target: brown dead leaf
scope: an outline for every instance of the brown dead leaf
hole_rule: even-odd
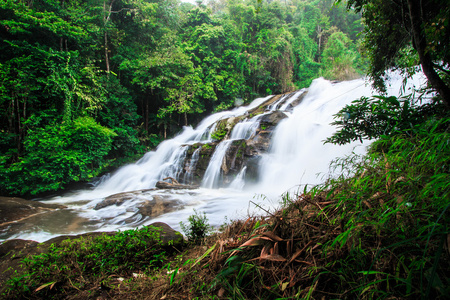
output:
[[[275,241],[279,242],[284,240],[272,232],[271,231],[267,231],[267,232],[262,233],[262,236],[268,237],[269,238],[273,240],[274,241]]]
[[[286,260],[285,258],[278,254],[271,254],[273,255],[269,255],[262,257],[260,257],[260,260],[267,260],[281,262],[285,262]]]
[[[259,237],[255,237],[247,241],[241,245],[240,244],[240,248],[246,246],[258,246],[263,244],[264,243],[263,240],[264,238]]]

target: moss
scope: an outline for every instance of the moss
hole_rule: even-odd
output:
[[[244,152],[242,148],[240,147],[239,147],[237,152],[236,154],[236,158],[242,158],[243,156],[243,152]]]
[[[215,131],[211,134],[211,136],[214,140],[221,141],[226,136],[228,132],[227,127],[227,119],[223,120],[221,120],[216,127]]]
[[[202,147],[202,149],[207,150],[212,149],[212,146],[209,144],[204,144]]]

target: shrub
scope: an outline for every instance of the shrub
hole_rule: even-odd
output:
[[[428,104],[418,105],[413,98],[414,95],[408,95],[403,97],[399,98],[393,96],[387,97],[382,96],[364,97],[353,101],[351,105],[347,105],[334,116],[336,120],[330,125],[337,125],[338,131],[330,137],[326,139],[325,143],[344,144],[358,140],[379,138],[383,135],[389,135],[396,132],[410,133],[414,134],[414,126],[421,124],[427,119],[431,117],[437,118],[445,116],[446,110],[442,104]]]
[[[98,175],[106,164],[105,158],[112,146],[112,138],[117,135],[111,130],[98,124],[91,117],[81,117],[72,122],[51,125],[29,132],[24,143],[26,154],[19,161],[7,166],[1,164],[0,169],[0,178],[6,191],[13,194],[36,194],[47,191],[57,190],[63,188],[65,184],[76,181],[86,181]]]
[[[7,282],[8,286],[3,296],[13,299],[17,297],[24,298],[61,298],[56,296],[61,293],[65,295],[71,292],[76,292],[81,289],[88,290],[90,286],[108,279],[113,274],[129,275],[134,271],[162,267],[167,258],[166,251],[171,248],[163,245],[160,236],[160,228],[152,226],[146,226],[140,229],[120,231],[112,235],[103,234],[99,236],[83,237],[65,240],[58,245],[53,244],[43,253],[35,255],[22,259],[23,272],[12,278]]]
[[[203,215],[194,210],[195,214],[188,217],[189,224],[185,225],[184,223],[180,222],[181,229],[185,234],[189,241],[193,243],[199,243],[204,240],[204,239],[212,229],[210,225],[208,224],[208,220],[205,213],[203,211]]]

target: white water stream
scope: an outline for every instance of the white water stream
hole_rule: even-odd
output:
[[[326,80],[320,78],[314,81],[302,102],[290,112],[286,112],[291,103],[305,91],[298,91],[285,102],[279,101],[270,108],[284,110],[288,117],[279,123],[273,134],[270,151],[263,156],[259,166],[261,175],[258,183],[250,185],[245,183],[246,167],[242,169],[228,188],[217,188],[217,182],[224,153],[218,153],[227,148],[233,140],[250,138],[257,130],[261,116],[246,119],[234,127],[229,139],[222,142],[218,145],[205,174],[201,188],[192,190],[153,190],[144,192],[120,205],[113,205],[97,210],[92,209],[107,196],[122,192],[149,189],[153,188],[157,181],[169,176],[176,178],[181,173],[189,144],[211,142],[211,133],[217,121],[224,118],[247,115],[249,110],[257,107],[272,96],[254,100],[249,106],[214,114],[206,118],[195,128],[185,127],[179,135],[160,144],[156,151],[147,152],[138,162],[122,167],[92,190],[83,190],[46,200],[47,203],[63,204],[69,208],[30,219],[25,224],[14,224],[0,234],[0,239],[22,238],[43,241],[58,235],[97,231],[123,230],[158,221],[163,221],[179,231],[179,221],[185,222],[194,210],[205,211],[211,225],[220,226],[226,219],[231,220],[246,217],[253,214],[266,214],[251,201],[267,209],[272,210],[279,206],[279,197],[288,190],[295,192],[303,189],[304,184],[312,185],[322,182],[324,177],[328,175],[329,163],[335,158],[355,152],[365,153],[366,144],[356,143],[340,146],[323,143],[336,129],[329,125],[333,120],[333,114],[337,113],[343,106],[362,96],[370,96],[372,91],[368,84],[362,79],[334,84]],[[175,201],[181,201],[183,208],[152,219],[143,217],[136,213],[139,204],[156,196]],[[392,95],[399,95],[401,88],[401,78],[393,77],[388,93]],[[193,156],[188,168],[195,168],[198,158]],[[411,82],[417,86],[424,78],[417,78]],[[186,176],[193,176],[190,169]]]

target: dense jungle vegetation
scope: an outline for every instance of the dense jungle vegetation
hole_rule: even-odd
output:
[[[0,177],[2,194],[27,195],[60,189],[72,182],[89,180],[112,166],[116,166],[154,147],[163,139],[174,134],[184,125],[192,125],[211,112],[233,107],[237,101],[247,103],[261,95],[282,93],[308,86],[317,76],[341,80],[362,76],[365,64],[360,53],[361,14],[347,11],[345,5],[336,5],[333,0],[305,0],[283,1],[231,0],[199,2],[195,5],[174,0],[5,0],[0,2]]]
[[[211,236],[205,213],[192,215],[182,227],[189,241],[163,243],[160,229],[150,226],[122,232],[76,238],[49,245],[38,254],[21,258],[21,265],[0,290],[4,299],[405,299],[450,299],[450,235],[450,117],[449,113],[450,61],[450,3],[437,0],[348,0],[347,7],[361,14],[364,26],[363,47],[368,60],[367,72],[381,92],[385,84],[386,69],[401,69],[405,78],[419,70],[426,75],[430,86],[414,94],[397,97],[376,96],[357,99],[336,114],[337,131],[324,142],[342,144],[355,140],[375,139],[366,155],[339,158],[331,165],[342,174],[302,193],[282,195],[280,209],[263,216],[233,221]],[[355,32],[360,30],[358,16],[339,18],[343,10],[328,9],[331,2],[243,2],[211,3],[206,6],[175,3],[171,10],[166,4],[134,1],[92,3],[46,1],[27,3],[8,1],[2,3],[0,31],[3,38],[1,56],[2,95],[1,176],[3,189],[13,193],[38,193],[45,185],[32,185],[56,175],[58,182],[46,182],[55,190],[71,180],[84,180],[96,174],[116,157],[130,156],[140,147],[149,147],[182,124],[194,122],[201,114],[231,106],[236,98],[248,99],[259,93],[277,93],[306,85],[314,76],[323,75],[332,78],[352,77],[358,69]],[[356,25],[351,31],[341,29],[338,20],[346,20],[346,28]],[[417,102],[423,95],[432,100],[425,103]],[[19,175],[27,171],[29,180]],[[222,39],[236,43],[218,43]]]

